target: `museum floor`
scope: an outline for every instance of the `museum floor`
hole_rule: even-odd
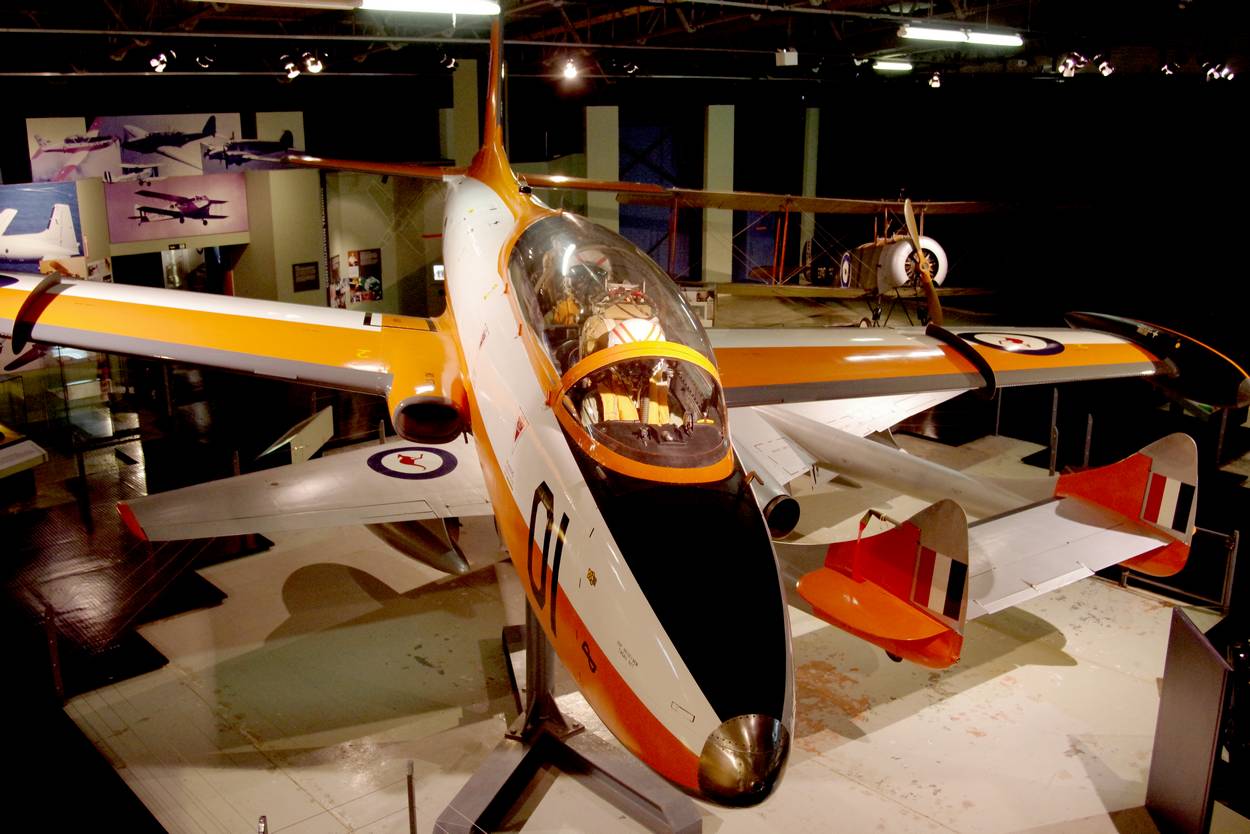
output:
[[[413,767],[418,828],[423,834],[498,740],[514,713],[500,637],[504,625],[522,620],[511,570],[486,570],[451,579],[390,550],[361,527],[273,535],[271,550],[198,568],[196,573],[224,595],[221,603],[150,621],[138,633],[169,661],[159,668],[74,695],[51,717],[18,701],[12,760],[26,767],[15,782],[35,822],[57,831],[66,817],[129,831],[248,832],[265,815],[270,832],[408,832],[406,774]],[[699,803],[707,834],[746,832],[1156,832],[1144,803],[1172,602],[1094,578],[970,624],[961,662],[943,673],[888,660],[882,651],[792,608],[797,716],[789,768],[776,794],[756,808],[734,809]],[[631,833],[645,830],[570,777],[547,771],[506,831]],[[801,497],[803,516],[798,533],[811,542],[846,538],[866,506],[903,518],[924,504],[882,489],[834,483]],[[1042,447],[991,435],[955,447],[903,435],[905,449],[957,468],[1000,476],[1041,474],[1019,460]],[[121,480],[143,455],[137,442],[88,455],[90,491],[101,513],[112,512],[106,485]],[[56,459],[40,470],[38,504],[56,506],[73,500],[63,487],[74,460]],[[561,703],[574,717],[614,744],[576,691],[564,680]],[[1250,823],[1217,806],[1215,832],[1247,834]],[[46,676],[37,646],[13,664],[21,676]],[[1210,611],[1188,609],[1201,628],[1216,621]],[[778,315],[808,315],[799,307]]]
[[[277,536],[270,552],[205,567],[198,572],[227,596],[221,605],[146,624],[139,632],[170,661],[161,669],[76,696],[64,710],[166,831],[248,832],[263,814],[273,832],[407,832],[406,772],[413,762],[419,831],[430,831],[435,818],[498,740],[512,711],[499,636],[503,624],[520,616],[492,570],[450,580],[393,552],[360,527]],[[1148,594],[1092,579],[971,624],[962,662],[943,673],[891,662],[878,650],[793,609],[798,714],[790,767],[777,794],[757,808],[738,810],[700,804],[707,833],[773,831],[1154,832],[1143,805],[1171,606]],[[512,830],[624,832],[644,830],[570,778],[548,773],[532,801],[518,810]],[[804,533],[809,539],[832,538],[867,504],[904,516],[920,504],[880,490],[836,486],[804,497]],[[1037,447],[990,436],[956,449],[906,437],[910,450],[994,475],[1020,472],[1019,457]],[[565,687],[564,708],[606,737],[578,694]],[[1221,832],[1248,831],[1250,826],[1221,816]],[[1205,627],[1214,617],[1198,610],[1192,616]]]

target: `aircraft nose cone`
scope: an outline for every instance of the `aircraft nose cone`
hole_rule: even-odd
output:
[[[726,805],[753,805],[765,799],[779,780],[787,760],[790,741],[788,731],[780,721],[765,715],[747,714],[727,720],[708,736],[699,759],[698,776],[700,789],[708,798]]]

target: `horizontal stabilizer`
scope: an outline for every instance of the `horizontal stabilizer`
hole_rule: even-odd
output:
[[[1103,507],[1079,499],[1052,500],[972,525],[969,531],[971,566],[968,620],[1021,603],[1094,574],[1097,570],[1164,548],[1169,542],[1156,532]]]
[[[1182,433],[1174,433],[1144,448],[1139,452],[1111,465],[1060,476],[1055,489],[1055,497],[1077,497],[1109,509],[1133,521],[1144,524],[1173,539],[1189,545],[1194,527],[1197,504],[1197,448],[1192,438]]]
[[[441,445],[417,445],[398,439],[385,445],[370,444],[344,453],[165,492],[119,504],[119,511],[128,528],[139,537],[155,541],[305,529],[358,524],[382,524],[414,520],[491,514],[474,442],[458,441]]]
[[[962,632],[967,604],[968,546],[966,515],[955,501],[944,500],[931,505],[907,521],[881,533],[827,546],[823,563],[799,577],[796,590],[815,615],[884,649],[889,653],[934,668],[945,668],[958,660],[963,640]],[[783,561],[796,549],[814,550],[815,546],[777,547]]]

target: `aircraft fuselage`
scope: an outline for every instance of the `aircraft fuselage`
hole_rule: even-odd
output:
[[[489,185],[472,177],[450,177],[443,230],[449,306],[466,370],[472,428],[501,533],[529,600],[552,644],[601,719],[632,752],[675,783],[729,805],[760,802],[777,783],[786,760],[794,708],[787,611],[767,528],[740,467],[729,452],[714,476],[656,466],[614,472],[597,460],[601,444],[586,445],[572,410],[559,415],[559,374],[542,350],[508,255],[527,227],[551,220],[552,212],[506,198],[508,183]],[[621,251],[633,245],[579,218],[568,227],[572,242],[549,254],[568,261],[582,232]],[[675,417],[659,427],[621,420],[614,430],[632,432],[664,451],[646,432],[682,433]],[[681,364],[664,357],[665,345],[653,341],[657,363]],[[696,437],[691,416],[683,430]],[[656,280],[668,281],[655,266]]]

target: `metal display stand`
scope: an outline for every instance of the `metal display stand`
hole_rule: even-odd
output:
[[[695,802],[639,762],[584,731],[582,726],[561,713],[553,695],[555,652],[527,604],[525,632],[526,680],[524,710],[509,728],[499,746],[491,753],[442,813],[434,825],[435,834],[467,834],[492,830],[526,795],[538,773],[549,764],[557,766],[657,834],[702,834],[702,820]]]

